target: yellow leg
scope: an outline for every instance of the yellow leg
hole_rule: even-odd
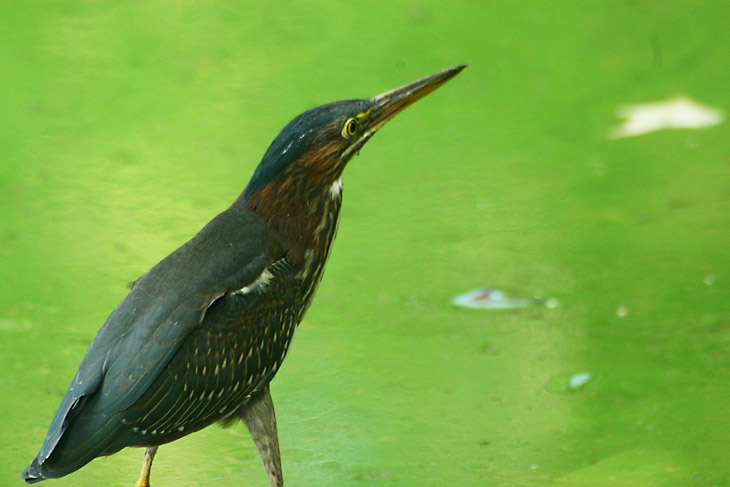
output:
[[[138,480],[135,485],[135,487],[149,487],[149,482],[151,467],[152,462],[158,448],[157,446],[153,447],[147,447],[145,450],[144,462],[143,466],[142,471]]]

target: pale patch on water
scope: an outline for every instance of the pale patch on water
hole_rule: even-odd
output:
[[[527,307],[533,305],[535,301],[529,298],[515,297],[510,297],[504,292],[496,289],[486,288],[481,288],[458,295],[451,299],[451,303],[457,306],[471,308],[496,309],[509,309]]]
[[[511,296],[503,290],[485,287],[463,293],[452,298],[450,302],[456,306],[470,308],[493,309],[511,309],[528,307],[538,305],[543,305],[549,309],[554,309],[561,306],[560,300],[553,298],[546,298],[542,295],[536,294],[532,297],[517,297]]]
[[[24,331],[30,329],[31,325],[30,321],[26,320],[19,322],[7,319],[0,319],[0,331]]]
[[[686,97],[679,97],[674,99],[652,103],[620,106],[617,112],[617,116],[626,119],[623,123],[611,129],[608,135],[611,139],[641,135],[664,129],[696,129],[719,124],[724,121],[723,111],[703,105]]]

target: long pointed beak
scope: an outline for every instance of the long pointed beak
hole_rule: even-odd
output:
[[[373,105],[368,122],[368,127],[367,131],[369,136],[373,134],[381,127],[396,115],[408,106],[435,90],[462,71],[467,65],[461,65],[441,71],[372,98]]]

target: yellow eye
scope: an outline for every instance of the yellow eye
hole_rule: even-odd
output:
[[[342,130],[342,137],[349,138],[356,134],[357,128],[357,120],[354,118],[350,118],[345,124]]]

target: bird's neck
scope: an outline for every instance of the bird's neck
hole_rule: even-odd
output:
[[[250,195],[244,203],[248,209],[255,212],[266,221],[271,229],[281,240],[287,248],[287,256],[299,267],[303,278],[314,278],[317,282],[321,275],[337,230],[342,199],[342,180],[339,176],[334,182],[315,188],[302,188],[290,185],[280,185],[270,184]]]

